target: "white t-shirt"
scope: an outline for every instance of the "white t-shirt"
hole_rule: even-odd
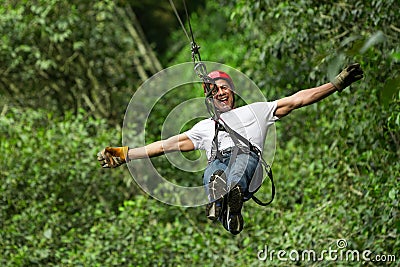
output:
[[[237,108],[221,114],[221,118],[228,126],[248,140],[262,151],[268,128],[279,118],[273,115],[277,107],[277,101],[272,102],[258,102]],[[215,123],[211,118],[200,121],[189,130],[185,132],[186,134],[193,143],[196,149],[206,150],[207,159],[210,159],[211,155],[212,142],[215,134]],[[234,146],[235,144],[226,131],[219,131],[218,138],[218,147],[220,151]]]

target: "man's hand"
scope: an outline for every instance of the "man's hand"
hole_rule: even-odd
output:
[[[103,150],[97,154],[97,158],[100,162],[101,166],[104,168],[114,168],[126,163],[127,155],[129,147],[125,146],[123,147],[107,147]]]
[[[342,71],[339,75],[337,75],[331,83],[335,86],[338,91],[340,92],[347,87],[352,83],[359,80],[363,78],[363,71],[361,68],[359,63],[355,63],[348,66],[344,69]]]

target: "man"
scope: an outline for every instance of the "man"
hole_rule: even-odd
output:
[[[203,181],[210,201],[207,207],[207,217],[212,220],[220,220],[225,228],[230,232],[235,235],[242,231],[244,222],[241,213],[243,202],[247,201],[258,188],[253,182],[253,178],[260,175],[260,153],[262,149],[268,128],[277,120],[287,115],[292,111],[319,101],[337,91],[341,91],[352,83],[363,78],[363,72],[359,64],[352,64],[344,69],[333,81],[314,88],[299,91],[293,95],[271,102],[257,102],[234,109],[235,98],[233,81],[227,73],[220,71],[214,71],[208,74],[211,82],[203,85],[205,92],[210,98],[217,116],[215,118],[202,120],[189,130],[181,134],[149,144],[144,147],[133,148],[123,147],[107,147],[97,154],[103,168],[113,168],[132,160],[156,156],[175,151],[189,151],[197,149],[205,149],[209,163],[204,172]],[[232,130],[248,140],[251,145],[248,150],[241,148],[241,144],[232,135]],[[221,125],[226,127],[217,131]]]

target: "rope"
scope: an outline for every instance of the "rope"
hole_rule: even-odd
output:
[[[171,0],[169,1],[172,8],[182,28],[189,42],[191,42],[190,38],[182,21],[181,20],[177,10],[173,2],[173,0]],[[185,6],[185,11],[186,9],[186,4],[184,4]],[[186,12],[187,14],[187,11]]]
[[[186,3],[187,2],[183,1],[185,11],[187,20],[188,22],[189,27],[191,35],[192,42],[194,43],[194,36],[190,21],[190,18],[187,10]]]
[[[196,44],[191,24],[190,19],[185,0],[183,0],[183,3],[185,12],[189,27],[190,33],[190,37],[181,19],[173,2],[173,0],[169,0],[170,4],[183,30],[187,38],[191,45],[192,59],[195,64],[194,68],[197,75],[205,82],[206,77],[207,75],[207,71],[204,64],[201,61],[201,57],[199,51],[200,47]]]

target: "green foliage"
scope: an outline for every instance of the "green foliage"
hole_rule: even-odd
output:
[[[250,4],[246,1],[235,1],[231,24],[236,33],[249,46],[239,67],[248,74],[262,87],[268,99],[279,98],[304,88],[308,88],[329,81],[345,63],[359,61],[365,72],[365,78],[341,94],[335,94],[322,102],[295,112],[278,123],[278,148],[273,168],[277,177],[278,199],[274,204],[274,218],[281,217],[282,211],[289,210],[291,216],[279,220],[279,225],[287,225],[283,228],[278,226],[274,236],[281,232],[287,232],[291,240],[276,237],[278,246],[300,247],[311,243],[318,247],[325,246],[333,239],[341,237],[348,239],[357,250],[368,248],[376,253],[399,254],[398,230],[399,218],[398,201],[400,124],[398,120],[399,114],[399,62],[396,56],[399,50],[399,31],[395,12],[399,7],[398,1],[346,1],[338,3],[328,3],[324,1],[298,1],[295,5],[289,1],[255,1]],[[271,225],[273,221],[259,218],[265,228]]]
[[[365,78],[342,93],[336,94],[321,102],[294,112],[277,124],[278,136],[278,149],[273,167],[275,174],[278,193],[276,201],[270,207],[270,216],[265,217],[260,208],[256,207],[249,212],[255,219],[251,221],[258,230],[248,232],[254,246],[265,243],[274,248],[326,248],[338,238],[346,238],[353,249],[363,250],[367,248],[378,254],[398,254],[400,246],[398,239],[399,223],[398,197],[400,136],[399,105],[400,74],[398,54],[400,38],[395,9],[399,9],[399,1],[345,1],[334,3],[323,1],[237,1],[221,4],[215,3],[211,4],[220,17],[217,21],[212,14],[207,14],[211,21],[205,24],[202,16],[195,32],[206,39],[201,42],[208,60],[231,64],[249,75],[261,88],[268,99],[277,99],[303,89],[327,82],[347,63],[360,62],[365,72]],[[264,186],[259,194],[268,198],[268,186]],[[215,32],[209,25],[218,25]],[[224,44],[224,48],[216,47],[220,42]],[[257,237],[261,233],[266,235],[264,239]],[[238,58],[232,60],[232,53]],[[194,16],[195,24],[198,19]]]
[[[278,146],[273,167],[277,190],[276,200],[266,209],[248,201],[244,207],[245,229],[240,235],[233,237],[219,224],[210,223],[204,216],[204,207],[182,208],[168,206],[146,196],[132,183],[127,168],[102,170],[96,160],[96,153],[106,145],[118,146],[120,142],[120,128],[110,129],[106,120],[92,118],[94,113],[106,118],[122,116],[126,103],[141,79],[152,72],[148,61],[138,55],[136,42],[128,31],[126,20],[135,21],[125,1],[99,1],[95,2],[50,0],[46,1],[6,1],[0,7],[0,27],[2,35],[0,43],[0,86],[2,108],[0,115],[0,159],[1,195],[0,265],[6,266],[258,266],[262,264],[276,266],[358,266],[373,263],[332,261],[314,262],[307,261],[287,262],[276,260],[269,262],[259,262],[256,254],[266,246],[275,250],[336,249],[336,239],[347,239],[349,249],[370,250],[375,254],[392,254],[399,258],[399,205],[400,97],[398,1],[273,1],[206,1],[204,9],[192,15],[192,26],[204,60],[217,61],[236,67],[250,76],[261,88],[268,99],[277,99],[302,89],[326,82],[346,63],[359,61],[365,72],[365,78],[339,94],[334,94],[321,102],[294,112],[277,123]],[[161,123],[171,109],[185,99],[202,95],[201,91],[182,90],[171,97],[167,96],[159,109],[155,110],[147,131],[152,141],[159,137]],[[162,61],[170,64],[190,61],[190,48],[180,28],[172,36]],[[200,184],[201,176],[188,178],[161,158],[153,160],[164,176],[177,177],[185,184]],[[268,199],[269,189],[267,182],[256,195],[262,199]]]
[[[224,12],[228,12],[228,9],[221,7],[221,4],[215,1],[206,1],[206,7],[191,15],[190,20],[193,29],[195,41],[200,47],[200,52],[202,60],[223,63],[235,67],[240,65],[240,60],[242,60],[246,50],[245,44],[237,41],[237,36],[234,36],[234,31],[230,26],[229,17],[224,16]],[[170,39],[171,45],[170,50],[166,53],[165,57],[170,60],[169,64],[188,62],[192,61],[190,50],[191,46],[182,30],[178,30],[172,34]],[[185,28],[188,28],[187,23]],[[204,23],[206,19],[207,23]]]
[[[96,116],[115,120],[120,122],[132,91],[150,74],[161,68],[156,60],[149,59],[152,55],[144,40],[139,37],[138,31],[134,26],[135,21],[130,22],[130,16],[134,17],[129,8],[118,7],[115,2],[106,0],[93,3],[89,1],[43,0],[39,1],[5,1],[0,8],[0,32],[2,36],[0,50],[0,93],[19,106],[42,107],[54,110],[60,114],[70,110],[77,111],[82,108]]]
[[[2,177],[1,189],[1,257],[0,261],[2,266],[25,266],[46,265],[58,262],[79,244],[83,242],[83,238],[93,225],[105,217],[114,214],[124,199],[135,193],[134,187],[128,189],[125,184],[131,181],[126,170],[102,171],[95,159],[99,145],[108,145],[110,137],[119,135],[117,130],[107,130],[105,121],[92,119],[81,112],[76,116],[68,112],[64,118],[53,117],[51,113],[29,109],[12,109],[0,117],[0,148],[2,152],[0,176]]]
[[[140,23],[144,29],[144,33],[151,44],[153,46],[160,56],[160,60],[163,60],[162,55],[172,48],[169,38],[170,34],[175,31],[175,27],[180,27],[180,25],[171,6],[170,1],[147,0],[145,1],[128,1],[134,11]],[[205,0],[198,0],[196,1],[186,1],[186,6],[189,13],[194,13],[204,5]],[[183,22],[186,22],[186,16],[184,8],[184,1],[173,1],[175,7],[180,15]]]
[[[246,52],[240,65],[240,69],[244,71],[262,87],[267,87],[266,94],[268,98],[276,98],[284,94],[290,94],[300,89],[307,88],[323,83],[328,79],[332,79],[343,65],[357,61],[361,63],[366,72],[366,85],[377,78],[382,84],[389,78],[393,78],[399,76],[398,61],[391,59],[398,52],[399,35],[400,30],[396,26],[396,11],[399,7],[399,1],[344,1],[333,3],[322,1],[298,1],[294,4],[289,1],[260,1],[250,4],[246,1],[237,0],[231,7],[231,26],[247,46]]]

